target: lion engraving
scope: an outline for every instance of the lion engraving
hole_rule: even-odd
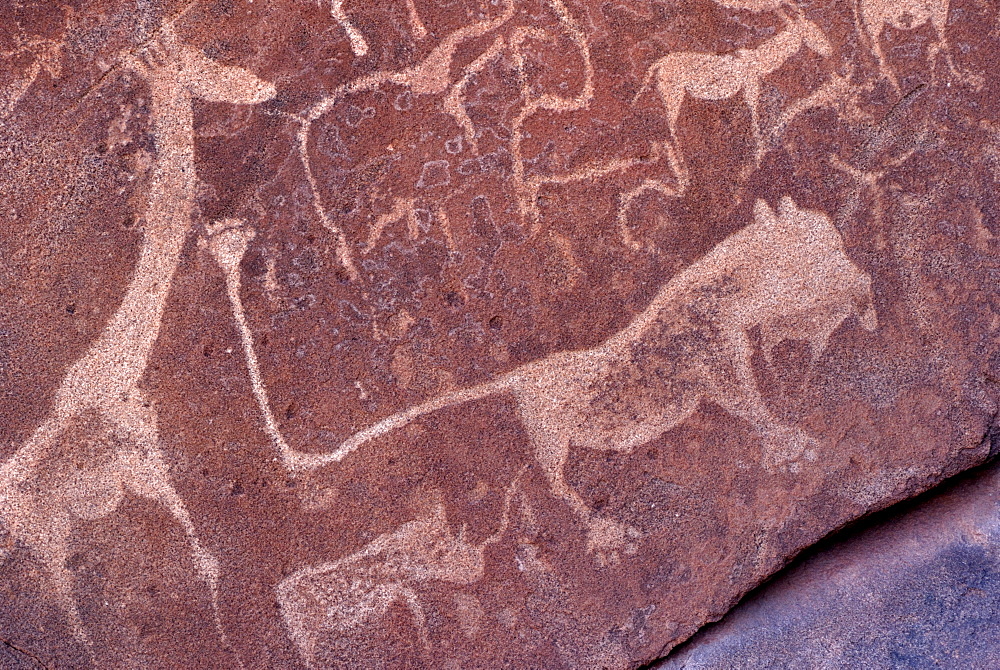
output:
[[[877,327],[870,277],[848,258],[839,232],[825,213],[799,208],[789,196],[783,196],[776,212],[763,200],[755,201],[753,222],[720,242],[708,253],[667,282],[644,311],[635,316],[626,327],[593,348],[556,353],[513,370],[487,383],[445,394],[391,416],[353,435],[331,454],[297,454],[296,470],[341,460],[363,444],[434,411],[500,393],[511,393],[553,493],[567,502],[588,528],[588,551],[598,551],[599,561],[617,560],[619,550],[634,551],[628,540],[638,533],[593,512],[566,481],[563,471],[572,447],[629,452],[682,423],[705,401],[714,402],[736,417],[747,421],[763,438],[766,467],[815,455],[816,440],[800,429],[780,421],[771,413],[758,388],[751,363],[753,348],[748,332],[758,328],[765,357],[769,360],[772,347],[787,339],[808,341],[814,363],[825,350],[832,333],[852,314],[867,331]]]

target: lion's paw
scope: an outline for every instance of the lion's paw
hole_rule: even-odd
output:
[[[785,469],[796,473],[800,468],[803,461],[816,461],[820,445],[819,441],[799,428],[782,426],[771,431],[765,436],[764,443],[763,464],[768,470]]]
[[[636,554],[638,550],[638,541],[642,536],[641,532],[635,528],[605,517],[594,517],[589,522],[587,549],[588,553],[594,553],[600,568],[620,563],[623,556],[630,556]]]

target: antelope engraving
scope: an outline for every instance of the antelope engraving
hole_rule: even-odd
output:
[[[481,580],[484,574],[486,549],[500,539],[508,529],[510,504],[524,468],[506,490],[502,516],[497,531],[477,545],[466,542],[464,525],[457,535],[451,532],[443,504],[435,505],[429,515],[404,523],[392,532],[381,535],[360,550],[340,560],[301,569],[283,580],[275,589],[285,624],[301,655],[308,665],[315,666],[318,648],[324,633],[347,634],[371,624],[385,615],[393,604],[403,601],[411,612],[423,648],[429,652],[430,645],[424,612],[416,589],[435,582],[459,585],[469,585]]]
[[[187,509],[170,482],[168,467],[160,452],[157,413],[140,387],[159,330],[168,293],[191,225],[196,191],[192,98],[239,104],[257,104],[274,96],[275,88],[242,68],[222,66],[179,42],[168,24],[138,58],[132,58],[127,66],[145,75],[149,83],[156,158],[143,215],[143,238],[138,265],[119,308],[86,353],[72,365],[57,389],[51,414],[11,458],[0,466],[0,516],[17,539],[45,564],[55,599],[68,617],[74,636],[95,656],[73,595],[73,575],[66,565],[71,531],[76,521],[100,519],[115,511],[128,492],[161,503],[185,531],[198,573],[210,588],[218,633],[225,642],[218,610],[219,563],[200,544]]]
[[[522,366],[487,383],[443,395],[393,415],[349,437],[333,453],[313,454],[295,450],[284,441],[270,408],[235,284],[229,290],[242,333],[253,385],[271,437],[285,466],[294,472],[341,461],[359,447],[434,411],[501,393],[511,393],[553,493],[568,503],[588,529],[588,551],[596,551],[599,563],[614,562],[621,551],[630,552],[636,532],[595,514],[566,482],[563,471],[572,447],[629,452],[685,421],[705,400],[717,403],[733,415],[748,422],[763,437],[765,467],[812,456],[816,441],[800,429],[783,423],[772,414],[757,387],[751,361],[753,349],[748,332],[758,328],[765,358],[777,344],[787,339],[808,341],[814,364],[826,349],[830,337],[851,314],[858,316],[863,327],[873,331],[877,325],[869,277],[848,258],[839,232],[825,213],[800,209],[789,196],[781,198],[777,213],[763,200],[756,201],[752,223],[719,243],[714,249],[669,281],[649,305],[622,330],[593,348],[557,353]]]
[[[732,54],[714,54],[690,52],[675,52],[662,57],[650,66],[643,84],[633,100],[633,105],[654,83],[666,110],[670,136],[676,152],[669,154],[679,183],[678,195],[682,194],[689,180],[676,132],[683,101],[687,95],[704,100],[720,100],[732,98],[742,91],[751,115],[751,124],[756,146],[755,159],[758,166],[764,154],[764,144],[759,121],[759,100],[763,78],[779,69],[804,46],[824,57],[832,56],[832,46],[818,26],[800,15],[791,18],[782,15],[786,23],[784,30],[754,49],[742,49]]]

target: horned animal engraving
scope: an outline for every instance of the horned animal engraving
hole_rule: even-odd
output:
[[[116,510],[127,492],[161,503],[185,531],[200,576],[210,588],[218,633],[225,640],[218,609],[219,563],[201,545],[186,507],[170,482],[168,467],[160,452],[157,414],[139,386],[157,338],[165,304],[187,234],[191,228],[196,189],[192,98],[241,104],[257,104],[274,96],[275,88],[242,68],[219,65],[189,46],[181,44],[168,25],[161,28],[159,37],[128,65],[149,79],[152,121],[157,156],[143,213],[143,238],[138,265],[119,308],[86,353],[72,365],[57,389],[51,414],[18,451],[0,467],[0,516],[18,541],[25,545],[45,564],[55,599],[68,617],[74,636],[94,654],[72,591],[74,578],[67,566],[70,534],[76,521],[100,519]]]
[[[704,100],[721,100],[733,97],[742,91],[751,115],[751,124],[756,146],[755,160],[758,166],[764,154],[764,143],[759,122],[759,100],[763,78],[777,70],[804,45],[824,57],[832,55],[832,47],[820,28],[800,14],[790,18],[783,15],[786,24],[785,29],[755,48],[738,50],[735,54],[714,54],[690,52],[675,52],[662,57],[650,66],[643,84],[633,100],[634,104],[654,84],[666,109],[670,136],[675,152],[670,155],[679,184],[678,195],[682,194],[688,182],[688,174],[677,136],[677,124],[686,94]]]
[[[502,516],[497,530],[478,545],[466,542],[464,525],[456,537],[450,530],[444,506],[438,503],[427,516],[402,524],[395,531],[381,535],[360,550],[340,560],[301,569],[279,583],[276,590],[284,621],[301,655],[310,667],[314,664],[323,632],[346,634],[370,624],[371,620],[384,617],[393,604],[403,601],[411,612],[422,645],[426,651],[431,647],[424,614],[416,588],[438,582],[456,585],[469,585],[481,580],[484,574],[486,548],[500,540],[508,528],[510,506],[524,469],[506,489]]]
[[[769,360],[772,347],[787,339],[808,341],[813,362],[819,359],[836,329],[853,313],[868,331],[878,326],[869,277],[848,258],[839,233],[826,214],[799,208],[789,196],[781,198],[777,214],[762,199],[755,202],[754,222],[719,243],[713,250],[669,281],[649,305],[622,330],[594,348],[557,353],[518,368],[482,385],[448,393],[393,415],[349,437],[333,453],[313,454],[294,450],[285,441],[270,410],[236,288],[229,288],[234,310],[240,323],[253,384],[270,435],[285,466],[293,472],[341,461],[360,446],[434,411],[501,393],[511,393],[554,494],[565,500],[588,528],[588,550],[598,552],[598,562],[616,561],[621,551],[630,552],[635,532],[594,513],[564,479],[563,471],[572,446],[627,453],[685,421],[705,400],[717,403],[733,415],[748,422],[763,438],[765,467],[814,456],[815,440],[798,428],[783,423],[772,414],[758,389],[751,363],[753,349],[748,332],[759,328],[763,353]]]

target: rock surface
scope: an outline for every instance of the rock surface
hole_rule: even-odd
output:
[[[803,668],[943,668],[968,670],[1000,667],[1000,559],[1000,467],[968,477],[898,518],[884,521],[801,562],[724,617],[721,623],[699,633],[674,653],[658,670],[711,670]]]
[[[634,667],[663,655],[812,543],[849,521],[908,497],[987,458],[997,409],[1000,126],[996,116],[1000,22],[989,0],[781,4],[769,1],[503,0],[88,2],[0,2],[0,517],[3,521],[0,614],[5,652],[43,667]]]

